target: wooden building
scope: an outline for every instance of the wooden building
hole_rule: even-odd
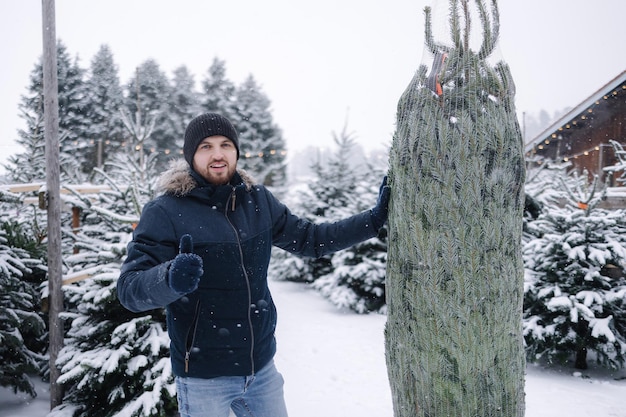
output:
[[[540,161],[548,160],[565,162],[570,161],[573,169],[581,174],[585,168],[591,176],[597,174],[601,179],[605,178],[605,167],[615,165],[618,161],[613,147],[609,140],[617,141],[626,147],[626,71],[624,71],[597,91],[534,138],[525,144],[525,152],[528,159]],[[610,186],[625,184],[615,184],[614,178]]]

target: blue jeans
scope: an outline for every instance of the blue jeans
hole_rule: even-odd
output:
[[[284,381],[282,375],[276,370],[273,360],[253,376],[244,377],[240,376],[230,376],[208,379],[176,377],[176,382],[178,405],[181,417],[228,417],[231,408],[237,417],[288,417],[284,399],[283,388]]]

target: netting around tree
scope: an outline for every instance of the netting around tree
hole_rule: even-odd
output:
[[[389,218],[387,360],[396,416],[521,416],[524,412],[524,355],[521,331],[523,277],[521,246],[524,170],[522,138],[514,108],[514,86],[508,67],[501,59],[497,46],[499,31],[499,16],[496,0],[445,0],[425,9],[425,49],[420,67],[398,103],[397,126],[390,157],[392,196]]]

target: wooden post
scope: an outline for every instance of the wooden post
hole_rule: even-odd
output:
[[[43,64],[44,131],[45,143],[47,197],[48,247],[49,316],[49,355],[50,377],[50,409],[54,408],[62,403],[63,393],[63,388],[57,381],[60,375],[60,371],[56,365],[56,361],[63,344],[63,325],[60,315],[63,309],[61,246],[61,235],[60,220],[61,204],[59,187],[60,183],[58,117],[58,91],[55,13],[55,0],[42,0]]]
[[[97,157],[96,166],[99,168],[101,168],[103,164],[103,143],[102,139],[98,139],[97,144]]]
[[[81,208],[73,206],[71,210],[72,210],[72,229],[74,234],[77,234],[80,228],[80,209]],[[73,249],[73,253],[75,254],[79,253],[79,248],[75,245]]]

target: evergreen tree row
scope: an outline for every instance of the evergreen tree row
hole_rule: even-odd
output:
[[[171,78],[164,73],[154,59],[147,60],[138,66],[133,77],[121,85],[113,55],[108,46],[103,45],[93,58],[89,69],[81,68],[77,59],[72,59],[63,43],[59,41],[57,48],[59,99],[60,158],[63,176],[67,181],[78,182],[90,181],[95,167],[106,169],[107,164],[119,153],[136,152],[144,156],[151,155],[155,157],[157,170],[163,170],[172,158],[181,157],[185,126],[192,118],[203,112],[218,112],[229,118],[240,132],[241,159],[240,167],[247,170],[260,181],[268,185],[281,184],[285,181],[286,146],[281,130],[273,120],[270,101],[251,74],[238,86],[226,77],[225,62],[215,58],[200,83],[200,90],[196,89],[194,77],[184,65],[175,70]],[[11,157],[6,167],[12,181],[24,183],[42,180],[45,176],[43,128],[43,68],[40,60],[30,74],[30,83],[19,105],[20,116],[26,121],[26,128],[19,131],[16,142],[24,148],[24,152]]]
[[[115,285],[133,227],[145,203],[154,197],[155,181],[170,159],[180,157],[185,126],[198,113],[214,111],[225,115],[233,121],[240,134],[241,157],[239,165],[267,185],[285,186],[285,146],[280,130],[273,121],[269,101],[251,75],[239,87],[225,77],[225,63],[215,59],[202,83],[202,93],[194,91],[194,80],[184,66],[176,70],[172,82],[163,74],[154,60],[147,61],[139,67],[124,91],[119,84],[116,67],[109,49],[104,45],[92,62],[91,71],[85,71],[70,59],[63,44],[58,43],[61,186],[70,193],[63,194],[62,233],[65,310],[63,317],[66,328],[65,345],[58,358],[65,395],[63,404],[54,412],[76,416],[129,415],[140,416],[173,415],[176,411],[175,391],[169,361],[169,345],[163,309],[134,315],[120,306],[115,293]],[[3,361],[0,367],[0,384],[33,395],[32,375],[40,372],[45,379],[48,375],[47,336],[45,308],[46,216],[30,202],[38,193],[16,194],[2,192],[0,196],[0,314],[3,318],[0,334]],[[45,181],[45,163],[43,129],[42,66],[39,62],[32,73],[28,93],[23,96],[19,111],[28,126],[18,134],[24,152],[11,157],[7,166],[8,182],[36,185]],[[84,194],[73,189],[87,181],[100,186],[100,192]]]

